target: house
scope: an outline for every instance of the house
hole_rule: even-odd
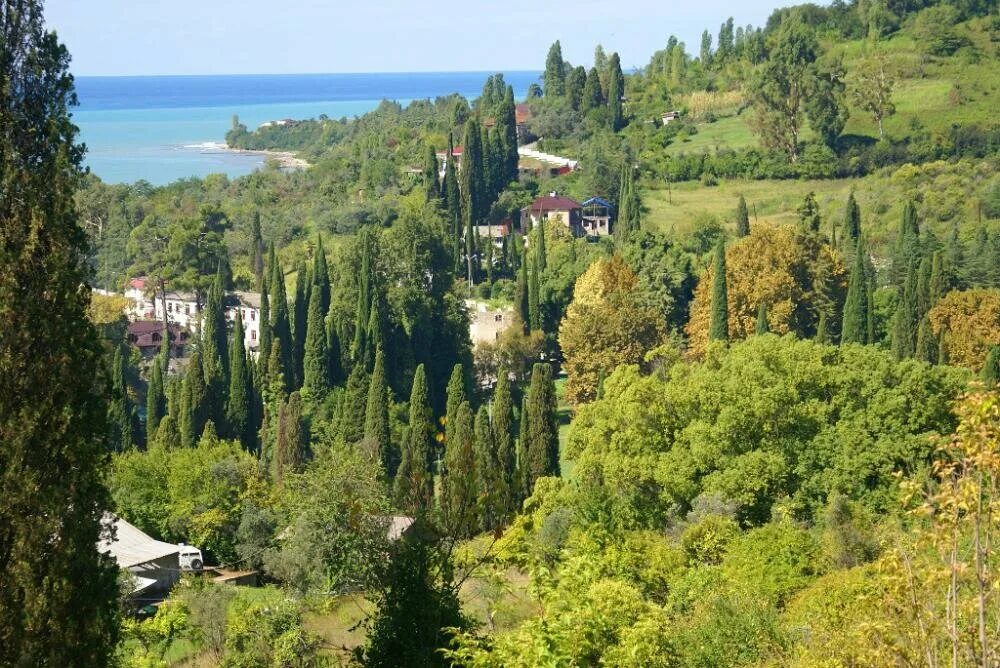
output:
[[[572,199],[560,196],[555,191],[546,196],[539,197],[528,206],[521,210],[521,221],[531,221],[532,227],[544,220],[557,221],[563,225],[575,236],[583,236],[584,232],[582,221],[582,205]]]
[[[495,343],[503,332],[511,326],[514,320],[514,311],[512,307],[501,309],[491,309],[487,303],[470,300],[466,300],[466,306],[470,313],[470,339],[474,347],[486,343]]]
[[[681,111],[672,111],[664,112],[661,117],[661,121],[663,125],[666,125],[673,121],[680,119],[681,115]]]
[[[139,320],[128,322],[126,336],[129,343],[137,347],[145,358],[149,358],[155,356],[161,348],[165,326],[162,321]],[[184,348],[188,342],[189,335],[187,331],[178,325],[170,323],[168,331],[171,343],[171,355],[178,357],[183,356]]]
[[[134,303],[129,315],[133,319],[164,321],[164,303],[166,312],[166,320],[196,334],[200,328],[202,305],[193,293],[167,291],[165,297],[154,290],[145,277],[130,279],[124,294]],[[256,350],[259,344],[260,320],[260,293],[233,291],[226,295],[225,307],[228,321],[233,323],[238,314],[242,320],[244,328],[244,345],[247,350]]]
[[[535,138],[530,132],[527,125],[528,121],[532,118],[532,114],[530,106],[524,103],[520,103],[515,106],[515,117],[517,140],[519,145],[528,143]]]
[[[479,225],[475,226],[478,237],[491,239],[495,247],[503,249],[504,239],[510,235],[512,230],[512,222],[510,218],[505,218],[501,223],[493,225]]]
[[[520,146],[518,150],[519,159],[518,168],[519,176],[525,176],[537,178],[546,177],[553,177],[569,173],[579,168],[578,161],[542,152],[527,146]]]
[[[615,207],[608,201],[598,197],[592,197],[582,203],[582,223],[584,231],[587,236],[606,236],[611,234],[611,218]]]
[[[436,154],[439,165],[439,178],[445,178],[448,154],[447,149],[442,151],[437,151]],[[454,158],[457,172],[461,170],[463,150],[463,146],[454,146],[451,153]]]
[[[157,598],[169,591],[179,579],[182,571],[200,571],[204,566],[200,550],[183,544],[172,544],[154,539],[123,519],[106,512],[103,523],[112,527],[111,536],[103,538],[97,544],[98,551],[114,558],[120,569],[130,572],[133,582],[131,594],[132,599],[150,597]]]

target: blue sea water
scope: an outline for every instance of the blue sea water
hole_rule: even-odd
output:
[[[360,115],[376,107],[383,98],[406,104],[412,100],[456,93],[472,98],[478,95],[489,72],[454,72],[450,73],[389,73],[363,74],[182,76],[120,77],[76,77],[79,105],[72,112],[88,150],[86,163],[104,182],[115,183],[145,180],[158,185],[187,177],[223,173],[233,177],[249,173],[263,164],[262,156],[230,153],[213,146],[223,141],[234,114],[251,129],[266,121],[283,118],[312,119],[322,114],[335,118]],[[511,72],[503,74],[520,100],[530,84],[538,80],[538,72]]]

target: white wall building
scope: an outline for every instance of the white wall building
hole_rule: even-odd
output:
[[[474,347],[484,343],[495,343],[499,338],[501,333],[511,326],[513,322],[514,311],[513,307],[505,309],[491,309],[487,303],[471,300],[466,300],[466,306],[469,310],[470,316],[470,339]]]

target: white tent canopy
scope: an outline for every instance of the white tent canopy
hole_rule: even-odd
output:
[[[98,544],[98,550],[102,553],[108,553],[116,560],[120,568],[128,569],[180,552],[180,546],[154,539],[123,519],[106,513],[105,520],[113,524],[115,539],[111,540],[101,540]]]

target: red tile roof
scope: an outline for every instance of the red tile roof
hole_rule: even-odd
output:
[[[463,146],[455,146],[452,150],[452,154],[457,157],[462,155],[463,151]],[[440,150],[442,151],[437,151],[437,155],[440,157],[447,157],[447,150]]]
[[[582,205],[574,200],[566,197],[548,195],[548,196],[539,197],[526,208],[532,212],[565,211],[581,208]]]
[[[533,116],[529,105],[522,103],[515,106],[515,121],[518,125],[524,123]]]

